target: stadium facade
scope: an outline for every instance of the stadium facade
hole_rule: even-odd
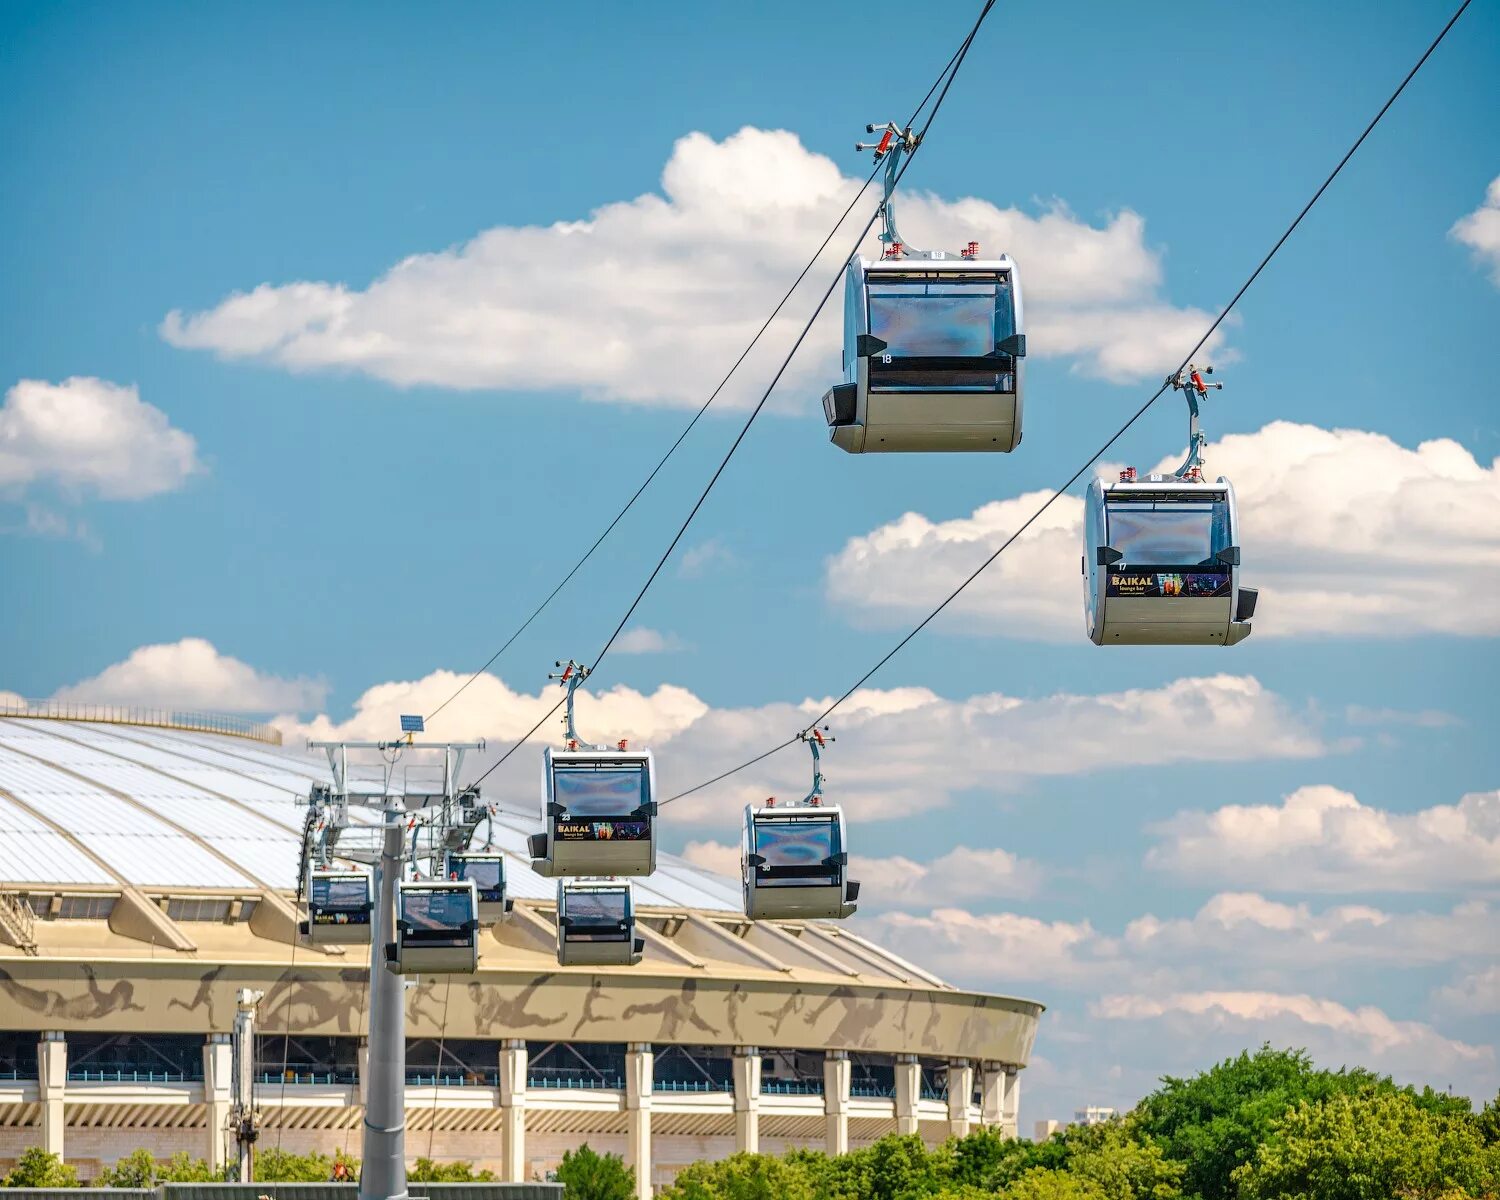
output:
[[[295,880],[308,789],[330,779],[324,761],[281,748],[275,733],[227,720],[103,709],[0,715],[0,1171],[32,1144],[61,1153],[86,1179],[134,1148],[232,1160],[235,1056],[252,1046],[260,1147],[358,1154],[368,963],[364,946],[314,948],[298,939]],[[657,874],[635,883],[646,954],[635,968],[559,967],[555,958],[555,884],[532,873],[524,840],[537,819],[531,806],[499,809],[493,830],[516,902],[511,919],[484,932],[477,975],[428,977],[407,984],[407,1155],[470,1160],[511,1181],[541,1176],[583,1141],[635,1164],[643,1195],[691,1161],[751,1148],[776,1153],[799,1145],[842,1152],[898,1130],[936,1141],[983,1123],[1015,1134],[1020,1084],[1042,1009],[1037,1002],[959,990],[832,922],[752,923],[743,918],[738,884],[663,854]]]

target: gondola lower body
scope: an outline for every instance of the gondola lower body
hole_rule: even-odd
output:
[[[786,920],[846,919],[857,910],[859,883],[853,880],[835,885],[785,886],[759,886],[752,882],[745,890],[745,912],[753,920]]]
[[[1256,590],[1240,587],[1237,600],[1229,596],[1203,598],[1189,597],[1108,597],[1104,602],[1100,619],[1091,632],[1092,641],[1102,645],[1234,645],[1248,637],[1251,631],[1250,616],[1254,613]]]
[[[574,935],[559,937],[557,956],[560,965],[635,965],[640,961],[644,950],[644,939],[635,936],[615,937],[597,939]]]
[[[867,397],[864,423],[857,422],[858,384],[850,383],[833,386],[822,399],[832,442],[849,453],[898,452],[1011,452],[1021,440],[1021,410],[1017,393],[932,393],[870,392]]]

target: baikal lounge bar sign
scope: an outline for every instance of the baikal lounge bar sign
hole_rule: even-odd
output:
[[[1107,593],[1108,597],[1135,598],[1201,598],[1228,597],[1231,592],[1231,579],[1228,571],[1130,572],[1111,572],[1108,577]]]

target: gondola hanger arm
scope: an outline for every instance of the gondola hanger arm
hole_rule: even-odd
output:
[[[1222,390],[1225,384],[1218,380],[1206,381],[1204,375],[1213,375],[1214,367],[1207,366],[1201,370],[1190,362],[1185,369],[1166,377],[1165,384],[1175,390],[1182,392],[1189,408],[1189,444],[1187,457],[1174,475],[1180,479],[1199,479],[1204,462],[1202,451],[1207,441],[1199,426],[1200,400],[1206,399],[1209,389]]]
[[[565,742],[568,749],[599,751],[607,748],[583,741],[577,733],[575,721],[575,693],[591,673],[592,669],[569,658],[566,663],[558,659],[554,665],[563,669],[559,672],[549,673],[548,679],[558,680],[559,684],[567,689],[564,714]]]

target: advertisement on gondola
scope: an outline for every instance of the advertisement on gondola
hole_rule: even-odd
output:
[[[1228,597],[1231,593],[1231,577],[1228,571],[1150,572],[1125,571],[1109,573],[1106,596],[1126,598],[1203,598]]]
[[[649,839],[650,823],[629,817],[585,820],[569,820],[559,821],[555,828],[555,839],[562,841],[637,841]]]
[[[368,884],[363,877],[333,880],[316,878],[312,880],[309,910],[310,922],[315,925],[369,925],[371,920]]]

